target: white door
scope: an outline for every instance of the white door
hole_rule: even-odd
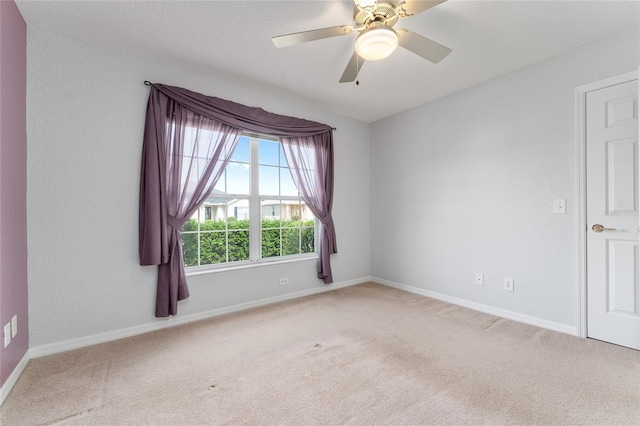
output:
[[[638,209],[639,204],[638,147],[638,84],[635,80],[586,93],[586,122],[587,248],[587,336],[593,338],[640,350],[639,222]]]

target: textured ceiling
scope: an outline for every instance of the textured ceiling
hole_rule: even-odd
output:
[[[577,47],[632,28],[640,28],[640,1],[480,1],[450,0],[416,16],[400,20],[395,28],[407,28],[454,49],[449,56],[436,65],[400,48],[385,60],[365,63],[358,77],[361,85],[337,83],[353,51],[356,33],[279,49],[271,43],[271,36],[337,25],[352,24],[353,1],[58,1],[16,1],[17,4],[29,27],[39,29],[200,72],[211,72],[255,81],[297,94],[328,110],[367,122],[371,122]]]

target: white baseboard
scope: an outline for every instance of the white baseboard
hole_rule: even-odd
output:
[[[546,320],[531,316],[486,305],[450,296],[420,288],[394,282],[380,278],[375,277],[371,277],[371,281],[380,284],[406,291],[468,308],[477,311],[486,313],[508,319],[567,334],[579,336],[577,327]]]
[[[53,343],[33,347],[29,349],[30,358],[36,358],[49,355],[129,337],[206,319],[231,313],[280,302],[338,289],[371,281],[371,277],[363,277],[357,279],[330,284],[304,290],[221,308],[189,315],[173,317],[164,321],[136,326]]]
[[[5,382],[0,389],[0,406],[2,405],[16,383],[26,366],[28,362],[31,357],[28,349],[18,364],[11,374]]]

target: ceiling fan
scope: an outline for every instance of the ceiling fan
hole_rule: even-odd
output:
[[[442,0],[425,1],[421,0],[389,0],[385,1],[369,0],[354,0],[353,25],[344,25],[300,32],[272,37],[273,44],[279,48],[321,39],[347,35],[355,31],[359,32],[355,44],[355,50],[341,78],[340,83],[351,82],[355,80],[361,68],[365,61],[374,61],[386,58],[395,50],[398,45],[433,63],[438,63],[448,55],[452,50],[434,41],[406,29],[393,29],[399,18],[406,18],[417,14],[446,1]]]

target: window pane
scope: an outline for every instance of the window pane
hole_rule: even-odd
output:
[[[230,199],[228,205],[228,221],[231,223],[232,220],[242,221],[246,221],[246,229],[248,229],[249,213],[250,210],[249,205],[249,199]]]
[[[259,166],[259,195],[268,195],[275,196],[280,195],[279,190],[279,168],[271,166]]]
[[[185,266],[198,266],[198,233],[190,233],[182,235],[183,247],[183,258]]]
[[[237,194],[248,195],[250,192],[250,169],[249,164],[241,163],[231,162],[227,165],[226,172],[226,193],[231,194]]]
[[[262,253],[262,258],[274,257],[275,256],[280,256],[280,246],[281,230],[278,228],[274,229],[266,229],[262,231],[261,239]]]
[[[226,250],[226,232],[217,232],[214,231],[210,232],[202,232],[200,235],[200,265],[221,263],[227,261]],[[222,222],[212,222],[213,223],[219,224]],[[221,226],[224,226],[223,221]]]
[[[279,166],[280,147],[280,143],[278,142],[263,140],[259,140],[259,164],[265,165]]]
[[[281,209],[280,200],[261,200],[261,216],[262,228],[269,228],[280,227]]]
[[[303,227],[301,230],[301,253],[315,253],[314,236],[314,227],[312,226],[310,227]],[[311,225],[313,225],[313,221],[311,221]]]
[[[184,225],[183,230],[189,231],[182,234],[185,266],[193,266],[224,263],[235,261],[250,260],[250,244],[249,240],[250,226],[248,217],[239,220],[233,216],[227,217],[226,213],[240,209],[248,210],[249,200],[245,199],[238,200],[229,197],[220,199],[222,202],[201,207],[198,213]],[[210,210],[212,218],[198,222],[198,218],[204,218]],[[225,203],[236,206],[235,210],[228,207]],[[212,201],[211,197],[208,201]]]
[[[286,168],[280,168],[280,174],[281,184],[280,188],[281,194],[279,195],[288,196],[297,196],[299,195],[294,183],[291,173],[290,169]]]
[[[283,223],[282,238],[282,255],[288,255],[299,254],[300,252],[299,246],[300,242],[300,229],[293,224],[291,220]]]
[[[226,173],[223,173],[220,177],[214,188],[214,192],[216,191],[219,193],[226,193]]]
[[[241,136],[238,141],[236,148],[231,158],[231,161],[249,163],[250,161],[250,142],[249,138],[245,136]]]
[[[229,262],[238,261],[250,260],[250,245],[249,230],[244,230],[240,231],[229,231]]]

